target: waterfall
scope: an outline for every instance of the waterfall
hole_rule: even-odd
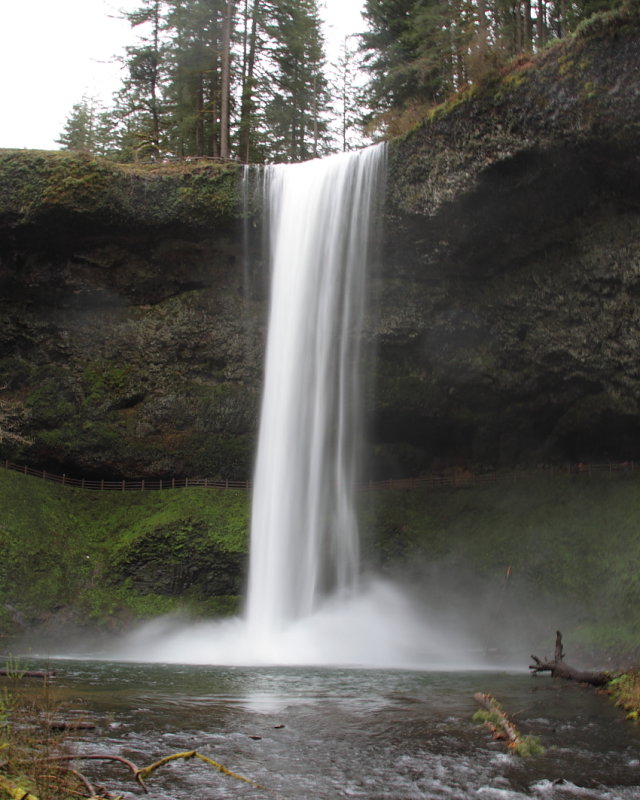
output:
[[[381,145],[351,154],[344,154],[310,162],[246,171],[245,218],[248,214],[251,187],[259,186],[268,227],[271,286],[263,397],[254,481],[247,608],[244,617],[185,625],[183,619],[161,618],[139,628],[108,656],[126,660],[248,665],[288,664],[394,666],[417,668],[479,664],[466,631],[453,631],[448,616],[441,625],[394,583],[370,576],[359,582],[359,534],[354,500],[362,445],[362,329],[367,293],[367,270],[373,254],[372,244],[380,241],[375,228],[375,210],[384,191],[385,146]],[[247,289],[254,270],[247,270],[245,284]],[[456,603],[444,604],[447,613]]]
[[[326,595],[348,595],[356,589],[359,569],[358,526],[353,502],[362,440],[361,380],[361,329],[365,307],[367,266],[370,256],[371,226],[385,162],[385,146],[293,165],[267,166],[265,188],[270,230],[271,291],[264,386],[253,494],[247,621],[254,640],[267,642],[292,622],[312,614]]]

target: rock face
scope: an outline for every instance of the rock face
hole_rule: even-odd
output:
[[[385,246],[375,270],[368,336],[372,344],[371,389],[373,476],[412,475],[439,465],[507,466],[543,462],[634,459],[640,457],[640,43],[640,18],[630,12],[594,20],[574,38],[462,95],[389,148]],[[199,475],[245,479],[250,473],[261,380],[265,309],[264,269],[256,255],[251,274],[243,267],[240,191],[234,169],[200,166],[119,167],[79,156],[9,152],[0,155],[0,429],[28,438],[33,444],[3,437],[0,456],[71,474],[102,477]]]
[[[250,471],[261,368],[263,302],[250,299],[243,262],[237,170],[195,166],[182,173],[171,167],[146,172],[131,171],[78,156],[6,153],[2,159],[0,169],[7,182],[21,169],[0,212],[3,234],[0,252],[0,369],[4,408],[10,426],[33,442],[30,447],[5,441],[4,457],[26,460],[57,471],[90,476],[203,475],[245,479]]]
[[[546,462],[637,459],[640,455],[640,215],[640,35],[637,16],[595,20],[575,38],[462,98],[445,113],[438,114],[391,147],[386,247],[379,277],[378,364],[376,434],[380,474],[416,473],[435,463],[505,466]]]

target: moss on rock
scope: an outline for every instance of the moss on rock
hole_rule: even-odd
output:
[[[206,163],[177,164],[120,164],[81,153],[61,151],[0,150],[0,229],[17,231],[24,226],[45,226],[50,222],[57,225],[73,221],[102,228],[178,226],[192,229],[221,224],[227,225],[240,214],[236,166]]]

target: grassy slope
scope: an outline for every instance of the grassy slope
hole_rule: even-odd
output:
[[[126,555],[146,547],[148,559],[152,557],[153,537],[160,532],[171,538],[177,553],[208,548],[214,552],[237,553],[245,552],[249,497],[245,491],[192,490],[141,493],[95,492],[66,488],[0,469],[0,599],[0,631],[17,615],[27,623],[43,620],[54,611],[67,607],[103,625],[114,615],[146,616],[172,610],[180,601],[178,597],[150,592],[139,593],[131,582],[121,578],[114,569],[126,561]],[[197,610],[216,611],[215,603],[195,603]]]
[[[363,495],[363,525],[369,562],[388,573],[401,573],[407,584],[446,584],[450,591],[470,594],[492,585],[513,604],[527,605],[530,616],[547,615],[551,643],[556,624],[566,625],[568,652],[578,644],[634,650],[640,642],[640,475],[615,476],[564,476],[460,489],[385,491]],[[64,488],[0,469],[0,632],[17,614],[30,624],[69,608],[99,626],[169,611],[185,601],[196,613],[214,613],[225,609],[225,598],[208,600],[200,594],[154,591],[122,576],[121,564],[153,557],[159,533],[172,542],[172,550],[164,554],[164,565],[202,553],[239,553],[245,551],[250,497],[244,492],[193,489],[143,493],[93,492]]]
[[[373,498],[369,511],[373,539],[382,567],[419,579],[427,564],[438,563],[440,572],[463,593],[468,585],[479,594],[487,584],[514,605],[527,606],[527,616],[545,618],[550,646],[556,625],[568,625],[567,652],[579,646],[616,649],[640,653],[640,475],[626,475],[540,477],[530,481],[424,492],[388,490]]]

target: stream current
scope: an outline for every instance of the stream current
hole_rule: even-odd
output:
[[[151,797],[161,800],[274,797],[289,800],[333,800],[343,798],[410,800],[519,800],[524,797],[545,800],[640,800],[640,729],[626,721],[623,714],[600,694],[568,683],[521,673],[481,672],[420,672],[416,671],[294,667],[219,667],[60,660],[47,664],[59,673],[52,690],[54,701],[81,711],[82,718],[97,723],[96,731],[73,735],[76,751],[124,756],[140,767],[172,753],[196,750],[270,790],[258,790],[198,761],[176,761],[158,770],[147,780]],[[489,692],[497,698],[523,733],[536,735],[547,750],[544,755],[523,760],[507,753],[503,743],[493,741],[487,729],[470,720],[476,708],[473,692]],[[80,766],[91,778],[128,799],[142,795],[122,766],[85,762]]]

